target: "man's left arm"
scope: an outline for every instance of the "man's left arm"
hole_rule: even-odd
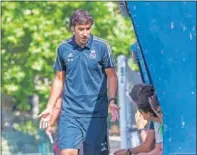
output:
[[[118,114],[119,108],[116,103],[116,98],[118,86],[118,81],[116,73],[115,68],[107,68],[106,67],[105,72],[107,76],[108,83],[109,95],[109,109],[112,116],[112,121],[114,121],[118,120]]]
[[[112,55],[112,50],[108,43],[106,42],[101,46],[102,52],[102,58],[101,62],[102,66],[105,70],[106,75],[107,75],[109,95],[109,110],[112,116],[112,121],[114,121],[118,120],[118,112],[119,108],[116,104],[116,97],[118,86],[118,82],[116,73],[115,68],[115,63],[114,59]]]

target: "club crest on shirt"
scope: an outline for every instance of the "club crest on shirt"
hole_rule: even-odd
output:
[[[71,52],[70,52],[67,57],[68,59],[68,61],[73,61],[73,56]]]
[[[95,59],[96,57],[96,51],[94,50],[93,49],[90,53],[90,59]]]

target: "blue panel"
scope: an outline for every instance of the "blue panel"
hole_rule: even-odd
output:
[[[132,45],[131,46],[131,51],[136,53],[137,55],[138,63],[139,61],[141,75],[143,78],[143,83],[145,83],[150,84],[150,83],[147,72],[145,67],[143,58],[142,57],[141,51],[138,44],[136,43]]]
[[[191,153],[196,154],[196,2],[127,2],[128,7],[135,28],[139,43],[143,53],[154,85],[164,112],[164,155],[173,154],[187,154]]]

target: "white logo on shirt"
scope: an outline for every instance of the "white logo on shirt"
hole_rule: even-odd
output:
[[[67,55],[68,61],[73,61],[73,56],[71,52],[70,52],[68,56]]]
[[[106,144],[107,146],[106,141],[105,143],[101,143],[101,152],[104,151],[108,150],[107,149],[107,148]]]
[[[96,54],[95,50],[92,50],[90,53],[90,59],[95,59],[96,58]]]

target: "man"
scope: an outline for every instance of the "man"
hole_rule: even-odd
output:
[[[38,117],[45,118],[51,116],[52,110],[57,99],[63,91],[63,100],[59,123],[59,146],[61,151],[61,155],[77,155],[81,143],[83,143],[83,147],[84,155],[101,155],[108,154],[107,131],[108,104],[112,116],[112,120],[115,121],[118,119],[118,112],[119,108],[116,104],[117,80],[114,61],[111,54],[111,48],[106,42],[99,38],[98,38],[91,34],[93,22],[93,17],[86,11],[82,10],[78,10],[70,17],[70,27],[74,34],[72,38],[65,41],[60,44],[57,50],[56,63],[55,61],[54,68],[56,73],[47,107]],[[108,81],[109,93],[109,100],[107,96],[107,83]]]
[[[151,152],[149,151],[153,150],[155,142],[155,136],[154,125],[152,121],[151,121],[148,123],[146,129],[145,126],[144,119],[140,112],[138,111],[137,110],[136,117],[136,124],[140,135],[142,140],[142,143],[138,146],[133,148],[127,149],[123,149],[119,150],[114,153],[115,155],[119,155],[136,154],[142,152]],[[144,88],[144,86],[148,86],[149,85],[141,84],[138,84],[134,85],[129,95],[131,98],[134,104],[138,105],[137,103],[139,99],[139,95]],[[146,119],[145,121],[147,122]]]

